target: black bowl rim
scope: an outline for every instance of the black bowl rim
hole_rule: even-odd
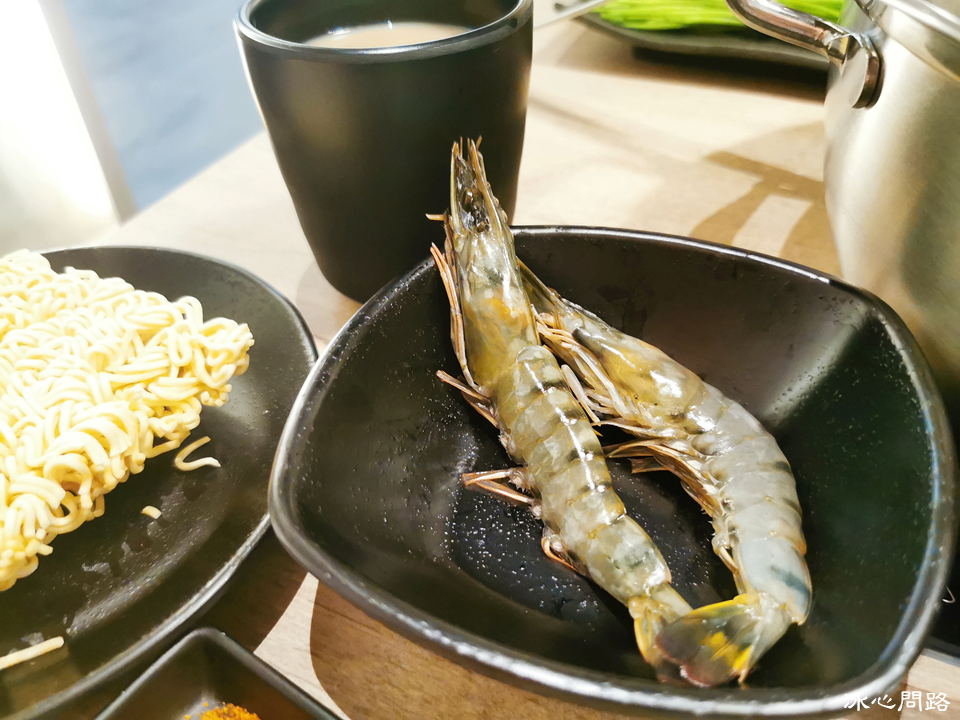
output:
[[[224,592],[239,566],[263,537],[271,523],[268,511],[261,519],[254,531],[192,600],[178,609],[166,622],[101,667],[85,676],[69,687],[48,697],[14,716],[19,719],[37,717],[57,709],[65,707],[92,689],[112,680],[132,667],[143,658],[169,642],[170,638],[205,612]],[[39,251],[45,257],[64,252],[87,251],[129,251],[183,256],[191,261],[198,261],[220,265],[248,278],[268,290],[294,316],[301,333],[301,338],[316,359],[318,353],[314,340],[305,319],[293,303],[274,287],[253,273],[235,264],[198,253],[152,246],[105,245],[93,246],[64,247]]]
[[[149,667],[107,707],[97,715],[96,720],[109,720],[120,717],[117,713],[129,709],[124,706],[131,696],[153,681],[155,677],[163,668],[177,662],[182,654],[190,650],[193,646],[208,644],[216,646],[224,650],[239,664],[262,679],[299,708],[322,720],[333,720],[336,716],[280,673],[273,667],[244,648],[227,634],[213,627],[202,627],[191,632],[183,638]]]
[[[271,52],[294,58],[324,60],[360,64],[417,60],[436,57],[468,51],[499,40],[517,31],[531,20],[533,12],[533,0],[515,0],[511,10],[490,23],[461,34],[439,40],[415,44],[374,48],[330,48],[313,46],[276,37],[261,30],[252,23],[251,15],[261,5],[279,0],[247,0],[238,12],[234,24],[236,33],[241,40]]]
[[[763,254],[677,236],[617,229],[565,226],[515,227],[516,238],[585,237],[600,241],[612,239],[657,245],[670,245],[748,261],[837,288],[862,300],[877,314],[901,356],[921,403],[932,460],[931,484],[933,509],[922,566],[899,626],[878,661],[857,678],[828,689],[751,688],[748,698],[740,699],[728,689],[671,688],[653,682],[603,674],[540,658],[499,644],[441,620],[397,598],[326,553],[302,532],[290,486],[289,459],[296,446],[300,419],[322,400],[344,355],[357,341],[357,332],[369,318],[413,280],[434,269],[430,258],[370,299],[336,335],[310,373],[295,403],[281,438],[270,483],[269,507],[275,533],[291,555],[313,575],[368,614],[401,634],[449,658],[468,665],[482,673],[548,695],[624,711],[629,709],[744,718],[753,715],[788,716],[843,713],[850,697],[876,697],[897,687],[919,654],[942,597],[952,557],[954,538],[954,488],[957,472],[953,442],[943,403],[926,361],[905,324],[884,301],[833,276]]]

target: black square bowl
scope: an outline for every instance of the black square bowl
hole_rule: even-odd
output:
[[[98,716],[97,720],[179,720],[188,717],[199,720],[206,711],[229,703],[243,708],[266,720],[338,720],[337,716],[320,705],[274,670],[223,633],[211,628],[202,628],[191,633],[155,663],[113,703]]]
[[[523,510],[461,488],[461,473],[509,465],[494,430],[434,375],[437,370],[461,374],[451,349],[447,300],[431,259],[368,302],[332,342],[303,387],[284,432],[271,480],[270,513],[278,537],[300,563],[367,613],[434,651],[506,682],[588,705],[637,714],[682,713],[732,717],[838,715],[853,695],[872,697],[895,688],[917,656],[940,600],[953,546],[954,451],[944,411],[925,361],[901,320],[877,298],[829,276],[771,258],[684,239],[621,231],[575,228],[529,228],[516,231],[518,255],[551,286],[624,330],[655,344],[752,412],[774,434],[795,471],[813,584],[813,608],[806,625],[792,628],[762,659],[746,686],[705,690],[658,685],[636,649],[630,618],[623,607],[589,582],[542,556],[539,523]],[[734,596],[731,576],[711,551],[709,521],[669,473],[629,476],[627,466],[611,461],[615,484],[628,509],[657,542],[670,566],[679,592],[695,606]]]

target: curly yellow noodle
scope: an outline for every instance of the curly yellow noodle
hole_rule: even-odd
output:
[[[53,272],[44,257],[23,250],[0,259],[0,591],[36,570],[39,556],[51,553],[51,540],[104,513],[104,495],[144,467],[146,459],[179,448],[199,422],[201,406],[222,406],[231,390],[229,381],[246,370],[253,339],[248,327],[225,318],[203,321],[203,308],[195,298],[185,297],[173,302],[156,293],[140,291],[118,278],[99,278],[94,272],[69,268],[63,274]],[[216,462],[210,458],[186,464],[181,456],[175,465],[188,468]]]

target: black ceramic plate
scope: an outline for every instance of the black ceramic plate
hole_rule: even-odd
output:
[[[56,271],[68,266],[94,270],[102,276],[119,276],[141,289],[160,292],[171,298],[191,294],[202,302],[206,317],[227,316],[248,324],[255,338],[249,370],[232,381],[233,390],[225,407],[204,409],[196,436],[208,434],[212,439],[199,455],[214,454],[223,466],[182,473],[174,468],[172,453],[148,461],[144,470],[106,497],[106,514],[53,543],[54,553],[41,561],[37,571],[0,595],[0,654],[24,647],[35,633],[44,637],[65,636],[66,648],[0,673],[0,716],[34,717],[55,709],[70,708],[84,693],[140,663],[153,659],[172,642],[177,632],[213,602],[230,576],[267,529],[266,494],[272,460],[288,411],[317,354],[304,320],[287,300],[250,273],[212,259],[188,253],[146,248],[107,247],[74,249],[45,253]],[[140,513],[149,504],[162,510],[156,521]]]
[[[646,31],[627,28],[608,21],[594,13],[588,13],[577,19],[589,26],[625,41],[642,50],[683,55],[734,58],[787,65],[826,71],[829,67],[829,61],[813,52],[764,35],[748,29],[719,32],[663,31]]]
[[[721,716],[842,714],[850,693],[871,697],[895,687],[917,654],[938,605],[952,546],[955,463],[944,411],[925,362],[901,321],[881,301],[832,277],[741,250],[664,236],[596,229],[534,228],[517,230],[518,255],[551,286],[614,324],[658,346],[751,411],[772,431],[795,470],[814,589],[813,610],[805,627],[792,629],[762,660],[746,687],[703,690],[657,685],[635,648],[631,620],[622,606],[584,579],[546,559],[539,548],[540,526],[526,511],[460,488],[462,472],[509,466],[494,429],[434,376],[437,369],[460,374],[451,348],[447,302],[431,260],[368,302],[334,340],[304,386],[283,435],[272,477],[269,511],[279,538],[303,566],[372,616],[452,659],[516,685],[579,702],[637,714],[691,712]],[[674,574],[676,587],[694,606],[734,595],[733,581],[711,548],[707,518],[668,473],[630,477],[623,463],[611,462],[617,490],[660,547]]]
[[[265,720],[337,720],[337,716],[320,705],[266,664],[247,651],[223,633],[211,628],[205,628],[192,632],[161,658],[96,719],[102,720],[181,720],[186,717],[199,720],[205,711],[230,703],[241,707]]]

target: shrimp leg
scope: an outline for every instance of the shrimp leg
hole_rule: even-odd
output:
[[[471,388],[440,369],[436,374],[439,379],[445,383],[461,391],[464,398],[479,414],[490,422],[495,428],[499,429],[499,424],[486,398],[481,395]]]
[[[505,479],[512,480],[518,476],[518,472],[516,468],[507,470],[466,473],[461,476],[464,487],[481,491],[515,505],[526,505],[536,517],[540,518],[541,512],[539,504],[535,498],[512,489],[507,485],[496,480]],[[569,569],[579,574],[584,574],[583,569],[575,566],[565,548],[559,535],[545,528],[540,547],[548,558],[565,566]]]
[[[505,483],[497,481],[503,479],[512,480],[520,475],[517,469],[465,473],[460,477],[465,488],[483,491],[513,504],[531,506],[537,503],[535,498],[512,489]]]

